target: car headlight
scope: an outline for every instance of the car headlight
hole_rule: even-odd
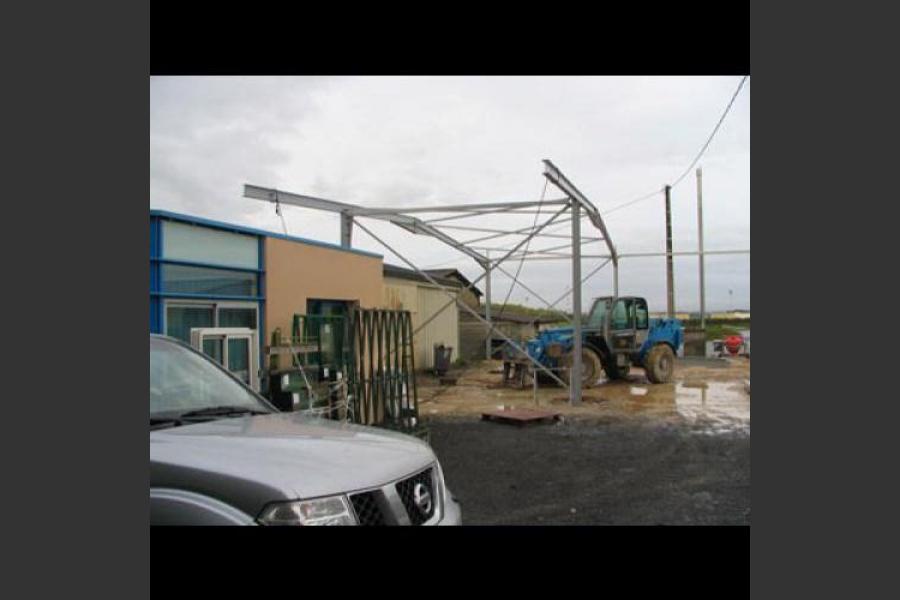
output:
[[[344,495],[314,499],[276,503],[268,505],[257,520],[264,525],[318,526],[331,525],[358,525],[348,501]]]

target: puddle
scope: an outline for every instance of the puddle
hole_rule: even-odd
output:
[[[701,426],[702,430],[709,433],[742,432],[750,433],[750,398],[741,384],[709,382],[703,387],[676,385],[675,396],[676,409],[681,416]]]
[[[638,415],[668,417],[678,416],[696,426],[698,432],[709,434],[732,433],[750,433],[750,396],[746,391],[743,383],[729,382],[682,383],[653,385],[643,388],[628,386],[623,389],[606,389],[607,394],[615,393],[624,411]]]

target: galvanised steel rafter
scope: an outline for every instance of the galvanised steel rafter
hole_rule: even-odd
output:
[[[494,327],[491,318],[491,272],[496,269],[512,278],[512,286],[519,285],[537,295],[500,266],[512,257],[524,259],[557,258],[554,251],[567,246],[520,251],[532,238],[541,236],[571,239],[571,254],[557,257],[572,259],[572,285],[569,291],[554,303],[538,298],[552,309],[570,293],[573,297],[574,356],[571,370],[575,373],[582,373],[581,338],[581,285],[608,263],[603,263],[582,280],[581,273],[581,246],[589,242],[604,241],[614,268],[614,296],[618,295],[618,255],[598,210],[562,173],[550,160],[544,160],[544,176],[565,194],[566,198],[521,202],[507,202],[391,208],[362,206],[248,184],[244,185],[244,197],[271,202],[278,208],[283,204],[336,213],[341,216],[341,246],[349,248],[352,244],[352,234],[354,223],[427,280],[452,297],[444,306],[419,325],[418,332],[450,306],[456,304],[465,309],[469,308],[457,302],[459,294],[485,279],[485,318],[470,309],[474,317],[487,325],[486,356],[491,358],[491,336],[496,333],[524,354],[534,365],[536,370],[544,371],[562,385],[567,386],[557,375],[532,358],[514,341]],[[458,293],[446,288],[359,222],[358,218],[370,218],[389,222],[413,234],[429,236],[442,242],[473,259],[484,269],[484,273]],[[544,207],[559,207],[547,221],[529,227],[506,230],[495,228],[480,230],[494,235],[465,241],[457,240],[444,230],[449,229],[480,231],[474,228],[435,225],[435,223],[494,214],[543,214]],[[491,259],[472,243],[494,238],[519,235],[525,236],[511,248],[501,250],[506,253],[500,259]],[[567,236],[541,232],[553,222],[562,223],[571,222],[571,234]],[[581,402],[581,377],[570,377],[569,393],[572,404]],[[581,220],[584,216],[600,231],[601,236],[582,238],[581,233]],[[411,215],[424,213],[454,214],[423,220]],[[558,220],[565,211],[571,211],[570,218]]]

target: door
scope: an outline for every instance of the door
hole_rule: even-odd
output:
[[[640,348],[646,340],[649,332],[649,313],[647,304],[645,299],[641,298],[634,299],[635,323],[635,343],[636,349]]]
[[[617,353],[624,352],[632,352],[636,350],[635,346],[637,341],[636,328],[635,298],[619,298],[614,305],[610,314],[610,340],[613,351]]]
[[[348,337],[348,328],[350,309],[353,303],[348,301],[320,299],[309,299],[307,303],[307,316],[305,320],[303,337],[318,342],[318,363],[320,367],[320,376],[327,379],[332,379],[334,370],[343,371],[348,359],[347,353],[349,349],[346,344]],[[329,368],[327,375],[324,368]]]
[[[257,332],[249,328],[192,328],[190,332],[191,346],[206,354],[224,367],[255,390],[259,391],[258,349]]]

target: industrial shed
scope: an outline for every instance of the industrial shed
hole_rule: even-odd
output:
[[[383,296],[382,257],[376,254],[167,211],[150,210],[150,332],[168,335],[191,344],[191,330],[208,329],[212,334],[201,341],[202,349],[256,388],[260,386],[260,372],[264,370],[266,348],[276,328],[290,336],[294,314],[339,315],[354,304],[366,309],[381,307]],[[248,338],[216,337],[214,329],[235,327],[253,330],[257,344],[251,345]]]
[[[541,324],[551,322],[534,316],[522,315],[505,311],[499,315],[495,306],[491,318],[495,330],[518,342],[524,342],[532,338],[536,335]],[[466,311],[460,311],[460,357],[466,360],[480,360],[485,358],[487,330],[483,323]],[[491,346],[495,352],[492,358],[499,358],[498,351],[504,345],[505,341],[502,337],[494,333],[491,340]],[[479,315],[485,317],[485,308],[481,306],[476,309]]]
[[[440,311],[451,299],[445,291],[431,283],[416,271],[393,265],[385,264],[383,268],[384,288],[383,306],[388,309],[407,310],[411,312],[413,329],[417,329],[421,324]],[[455,307],[450,307],[441,312],[414,336],[415,361],[417,368],[431,369],[434,365],[434,355],[433,348],[435,344],[442,344],[453,348],[453,360],[459,355],[459,310]],[[440,285],[458,292],[464,285],[456,278],[443,276],[436,273],[428,272]]]

